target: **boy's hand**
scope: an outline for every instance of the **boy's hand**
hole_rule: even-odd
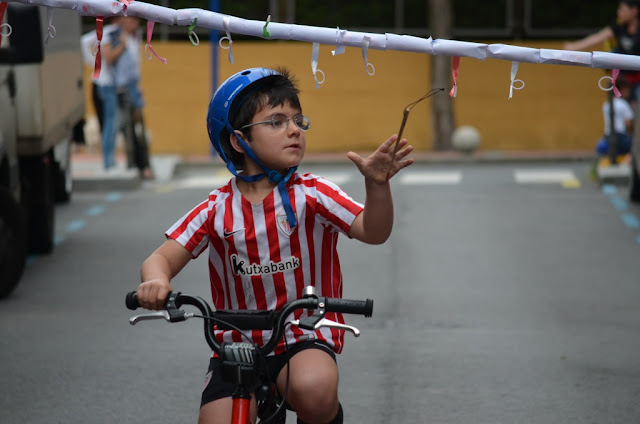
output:
[[[165,302],[169,293],[174,290],[168,281],[160,279],[153,279],[141,283],[138,288],[137,295],[138,302],[142,308],[153,310],[165,310]]]
[[[393,151],[395,148],[394,143],[398,137],[395,134],[388,139],[372,154],[364,158],[354,152],[348,152],[347,157],[354,162],[364,177],[371,180],[377,184],[384,184],[394,175],[402,169],[410,165],[415,161],[411,158],[405,159],[414,149],[413,146],[409,145],[406,139],[400,140],[397,152],[390,170],[390,166],[392,159]]]

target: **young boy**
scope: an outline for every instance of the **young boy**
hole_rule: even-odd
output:
[[[414,162],[406,157],[414,150],[405,139],[401,140],[396,158],[391,166],[395,135],[386,140],[373,154],[364,158],[350,151],[347,155],[365,177],[366,197],[364,205],[353,200],[337,186],[319,176],[295,173],[304,155],[310,120],[303,115],[296,87],[287,70],[253,68],[238,73],[226,80],[214,94],[210,103],[207,120],[208,133],[213,146],[235,176],[227,185],[215,190],[166,232],[167,240],[142,265],[138,299],[141,306],[150,309],[161,309],[169,291],[173,291],[170,281],[188,262],[209,247],[209,268],[213,302],[216,309],[279,309],[284,303],[302,297],[302,288],[315,285],[319,296],[342,297],[342,280],[336,246],[338,233],[342,233],[369,244],[381,244],[389,237],[393,222],[393,205],[387,173],[391,164],[390,177]],[[312,332],[289,326],[285,334],[289,348],[285,352],[285,341],[280,341],[271,362],[277,387],[282,394],[285,385],[288,358],[290,366],[288,401],[302,423],[342,423],[342,410],[338,398],[338,371],[334,355],[342,350],[344,332],[325,328]],[[208,383],[203,392],[199,423],[230,423],[233,386],[221,381],[221,364],[214,356],[209,365]],[[240,340],[236,331],[215,330],[218,341]],[[251,338],[259,343],[263,340],[261,331],[252,331]],[[344,323],[341,314],[327,314],[328,319]]]

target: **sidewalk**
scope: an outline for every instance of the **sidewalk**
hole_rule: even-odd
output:
[[[74,185],[74,190],[82,191],[101,190],[132,190],[137,188],[143,183],[136,169],[126,169],[126,157],[124,153],[119,151],[116,155],[116,169],[107,172],[103,169],[101,152],[89,149],[73,152],[72,159],[72,173]],[[544,162],[577,161],[592,161],[594,157],[592,151],[558,151],[486,152],[480,151],[470,155],[463,154],[455,151],[448,152],[418,152],[411,155],[416,162],[436,164],[485,163],[521,162],[525,163]],[[156,177],[155,181],[162,182],[170,181],[181,167],[224,167],[220,159],[205,155],[196,155],[186,156],[167,154],[154,154],[150,159]],[[331,164],[350,163],[345,151],[340,153],[306,153],[303,164]],[[363,155],[369,154],[358,152]]]

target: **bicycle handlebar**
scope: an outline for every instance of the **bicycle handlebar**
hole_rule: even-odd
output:
[[[310,296],[292,301],[286,304],[278,311],[259,311],[251,310],[233,311],[227,310],[213,311],[207,302],[199,297],[172,291],[168,296],[165,304],[166,312],[159,315],[172,322],[184,321],[191,316],[180,310],[183,304],[197,307],[205,318],[204,323],[204,331],[207,342],[214,352],[220,354],[220,346],[212,331],[213,326],[208,322],[210,319],[217,323],[219,329],[230,329],[234,327],[242,330],[259,329],[266,329],[273,330],[271,337],[267,343],[259,349],[265,356],[276,348],[285,326],[285,320],[293,311],[301,309],[310,309],[317,310],[315,320],[310,317],[296,322],[300,327],[308,329],[315,329],[326,312],[333,312],[363,315],[371,318],[373,309],[373,300],[353,300]],[[134,310],[140,307],[136,292],[129,292],[126,296],[125,302],[128,309]]]

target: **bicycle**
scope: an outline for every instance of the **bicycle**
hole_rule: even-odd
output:
[[[251,388],[258,386],[254,393],[258,404],[258,413],[259,423],[284,423],[286,415],[286,398],[288,381],[281,400],[277,398],[274,383],[265,379],[264,358],[276,348],[287,325],[294,325],[307,330],[316,330],[322,327],[328,327],[352,332],[357,338],[361,332],[355,327],[329,320],[324,317],[326,312],[348,313],[371,317],[373,310],[373,300],[354,300],[323,297],[318,297],[314,287],[309,286],[304,289],[303,297],[287,303],[279,311],[235,310],[213,310],[207,302],[200,297],[174,292],[169,294],[165,303],[165,310],[130,317],[129,324],[134,325],[143,320],[164,319],[169,322],[180,322],[194,317],[203,318],[205,339],[211,348],[223,360],[223,379],[236,385],[232,398],[232,424],[249,424],[250,418]],[[212,321],[219,330],[238,330],[248,342],[219,343],[213,333]],[[246,330],[272,330],[271,338],[262,347],[252,342],[250,338],[242,333]],[[136,292],[128,292],[125,303],[128,309],[134,310],[139,307]],[[286,319],[293,311],[304,309],[315,311],[309,316],[303,315],[298,319],[286,323]],[[184,305],[189,305],[198,309],[202,315],[186,312],[180,309]]]

